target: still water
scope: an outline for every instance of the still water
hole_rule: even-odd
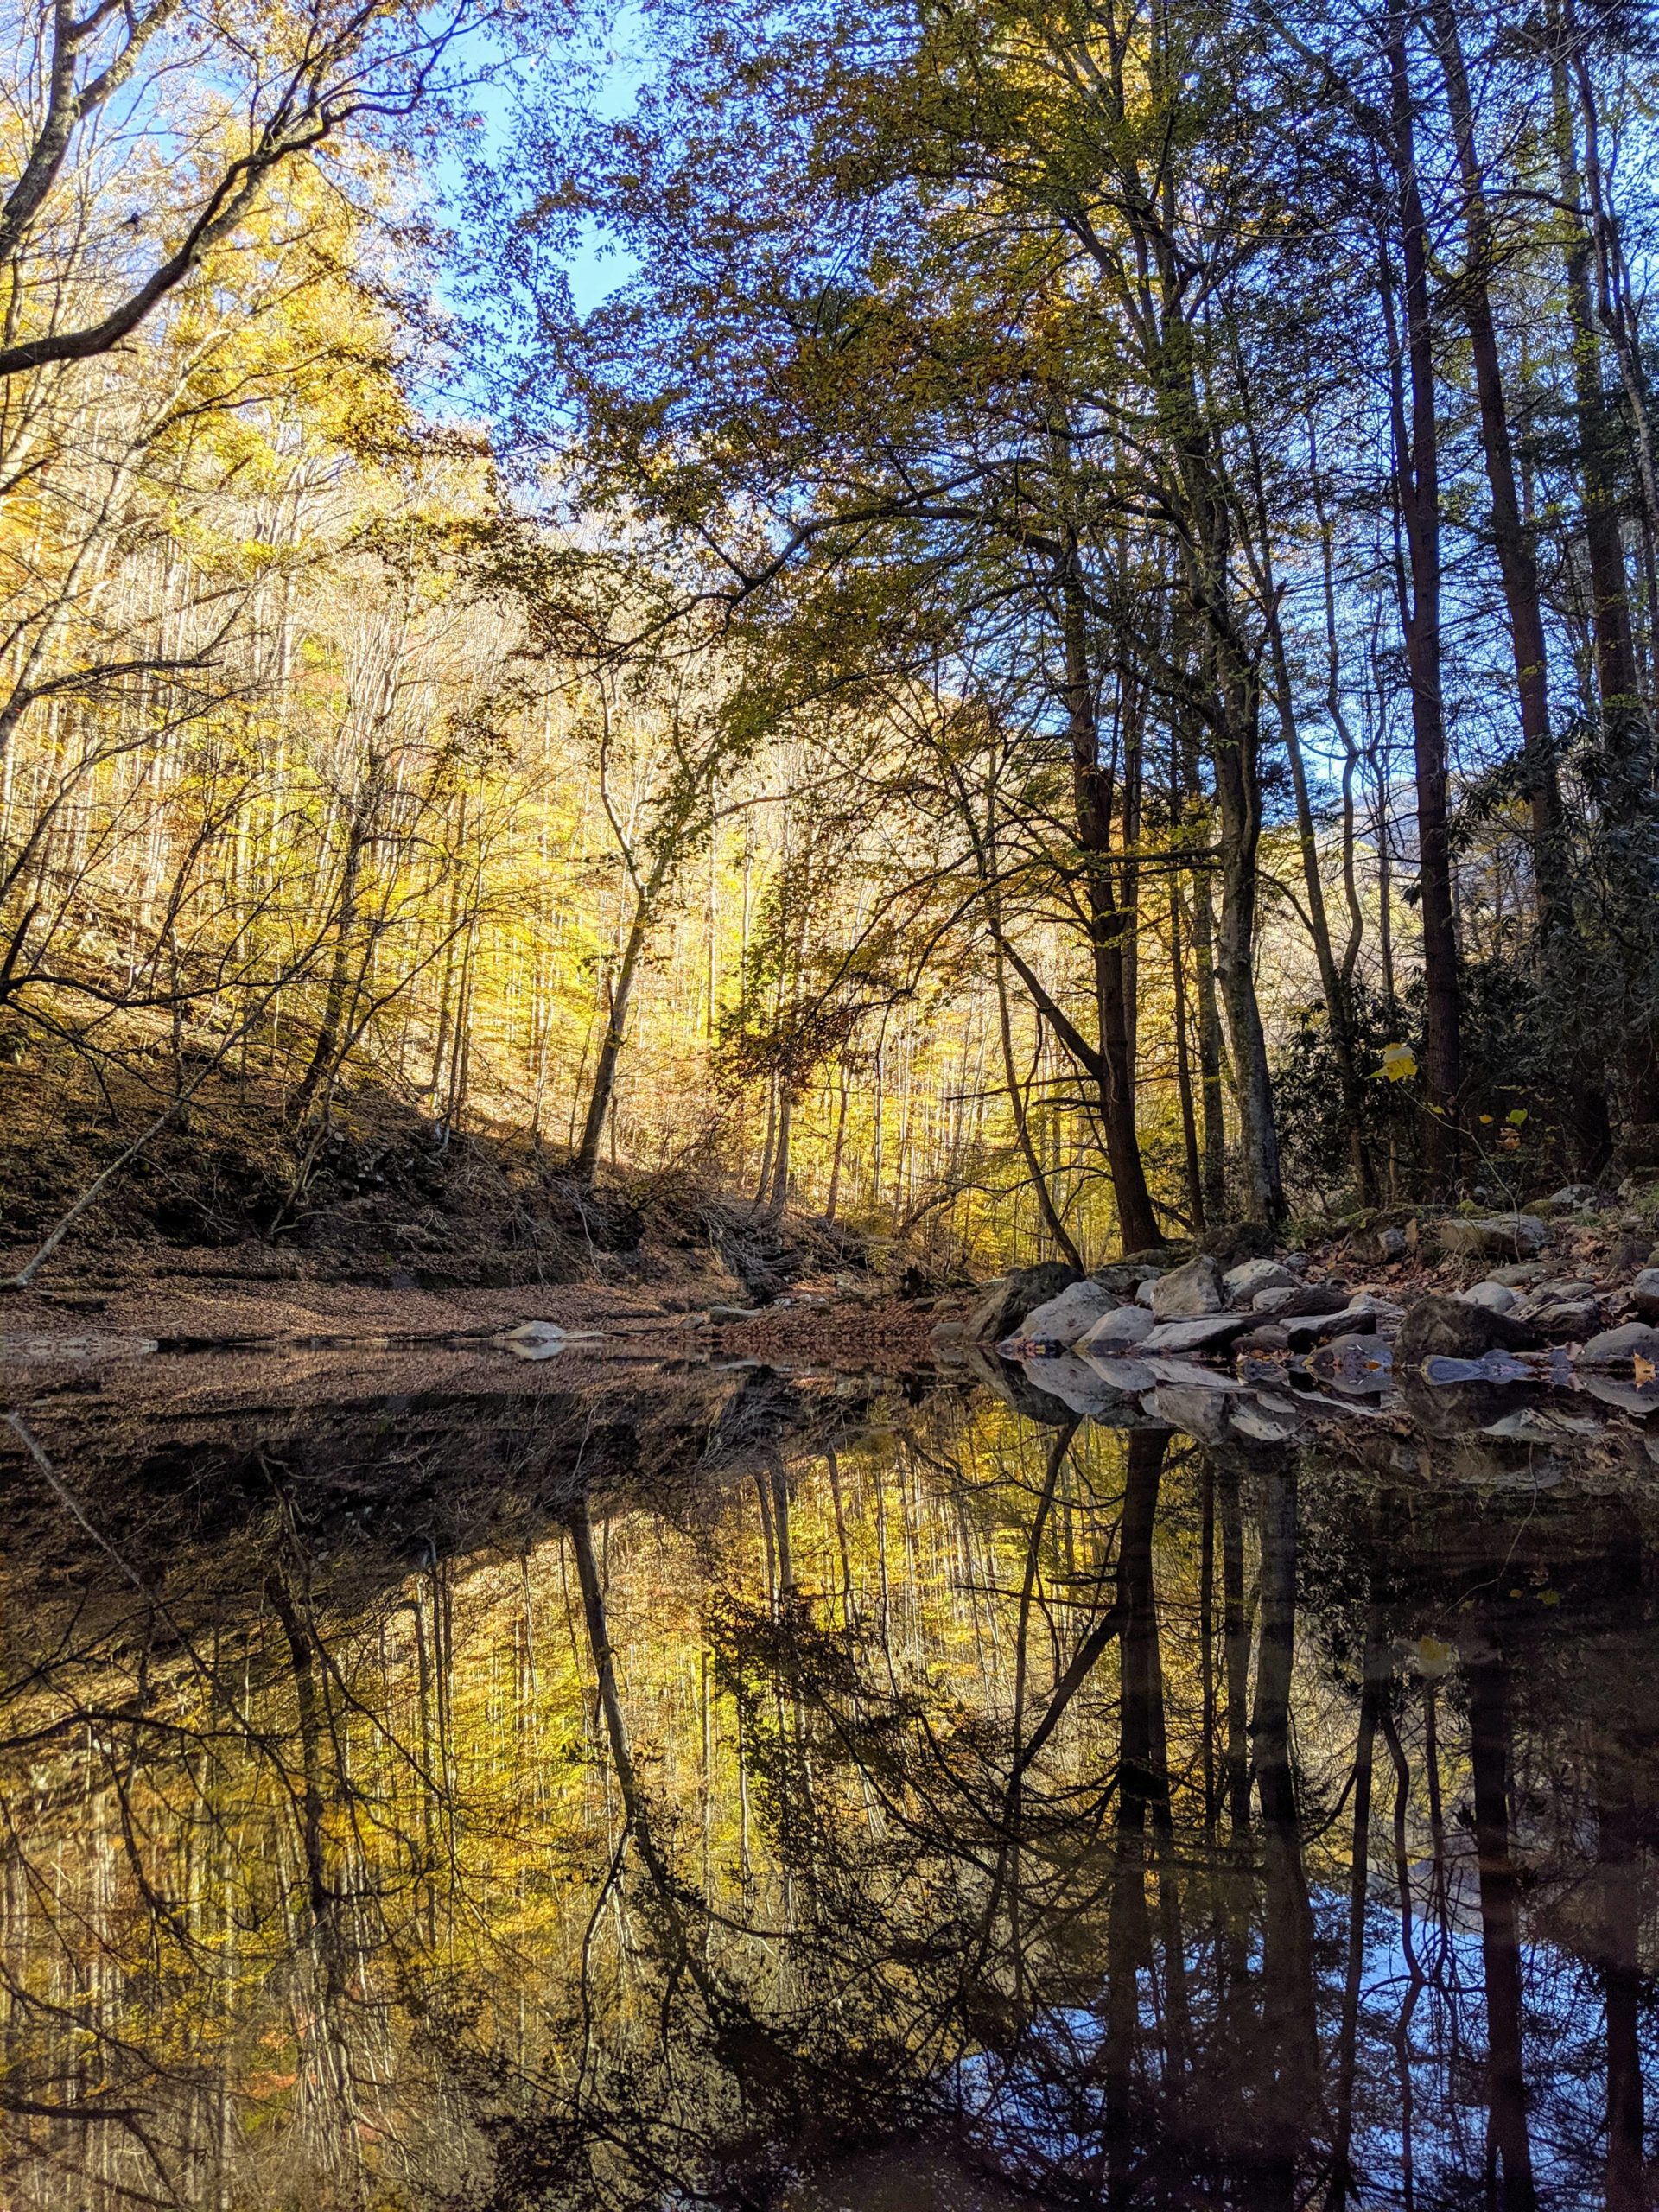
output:
[[[658,1369],[385,1389],[359,1374],[213,1382],[200,1361],[165,1400],[70,1389],[24,1402],[0,1433],[5,1705],[0,1728],[0,2199],[10,2212],[604,2208],[955,2212],[1039,2207],[1640,2208],[1654,2202],[1656,1860],[1659,1835],[1659,1471],[1480,1484],[1320,1448],[1205,1447],[1177,1431],[1037,1421],[966,1384]]]

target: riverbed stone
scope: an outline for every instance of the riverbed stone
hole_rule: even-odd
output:
[[[1659,1267],[1649,1266],[1635,1275],[1630,1287],[1637,1313],[1646,1321],[1659,1321]]]
[[[1013,1334],[1030,1313],[1081,1278],[1081,1271],[1063,1262],[1051,1262],[1012,1273],[982,1287],[981,1294],[967,1317],[966,1335],[976,1343],[995,1343]]]
[[[1582,1345],[1579,1357],[1581,1362],[1596,1363],[1622,1362],[1639,1357],[1659,1364],[1659,1329],[1643,1320],[1626,1323],[1591,1336]]]
[[[1298,1283],[1287,1287],[1271,1287],[1258,1294],[1253,1302],[1253,1312],[1281,1321],[1291,1319],[1342,1312],[1349,1302],[1349,1293],[1333,1285]]]
[[[1106,1418],[1128,1408],[1139,1411],[1138,1395],[1114,1385],[1088,1361],[1070,1352],[1056,1357],[1027,1359],[1020,1363],[1025,1378],[1032,1387],[1083,1418]]]
[[[1454,1295],[1462,1302],[1483,1307],[1491,1312],[1503,1313],[1511,1312],[1518,1303],[1516,1293],[1509,1287],[1492,1280],[1484,1280]]]
[[[1539,1348],[1541,1338],[1533,1328],[1510,1313],[1501,1313],[1447,1296],[1433,1294],[1419,1300],[1407,1310],[1400,1327],[1395,1350],[1399,1364],[1415,1363],[1434,1355],[1477,1359],[1491,1349],[1524,1350]]]
[[[1202,1318],[1160,1323],[1140,1342],[1139,1354],[1173,1355],[1222,1350],[1250,1326],[1250,1317],[1243,1314],[1214,1314]]]
[[[1215,1259],[1205,1254],[1160,1277],[1153,1285],[1150,1300],[1151,1309],[1160,1321],[1192,1320],[1219,1313],[1224,1304],[1220,1269]]]
[[[1140,1344],[1158,1325],[1151,1311],[1137,1303],[1118,1306],[1103,1314],[1084,1331],[1075,1347],[1086,1356],[1098,1357]]]
[[[1249,1307],[1260,1294],[1274,1290],[1295,1290],[1301,1287],[1299,1277],[1280,1262],[1271,1258],[1251,1259],[1229,1270],[1223,1278],[1223,1290],[1228,1305],[1236,1308]]]
[[[1026,1314],[1019,1333],[1033,1342],[1071,1347],[1096,1323],[1122,1304],[1118,1295],[1091,1279],[1084,1278],[1072,1283]]]
[[[1236,1356],[1265,1357],[1289,1350],[1290,1340],[1287,1330],[1274,1322],[1256,1322],[1241,1336],[1234,1340],[1233,1350]]]
[[[1548,1229],[1542,1217],[1528,1212],[1492,1216],[1448,1218],[1438,1223],[1436,1233],[1441,1252],[1451,1256],[1525,1258],[1541,1251],[1548,1240]]]

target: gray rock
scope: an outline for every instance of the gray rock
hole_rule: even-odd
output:
[[[762,1309],[728,1305],[713,1305],[708,1310],[708,1317],[710,1323],[717,1325],[739,1323],[759,1318]]]
[[[1136,1363],[1145,1365],[1160,1384],[1170,1384],[1193,1390],[1222,1395],[1240,1394],[1249,1388],[1244,1382],[1220,1370],[1201,1367],[1192,1362],[1172,1357],[1153,1357]]]
[[[1638,1321],[1627,1323],[1592,1336],[1582,1346],[1579,1355],[1580,1363],[1606,1363],[1628,1361],[1637,1357],[1659,1364],[1659,1329],[1647,1323]]]
[[[1596,1332],[1602,1319],[1599,1303],[1593,1297],[1559,1299],[1534,1310],[1524,1310],[1522,1319],[1550,1341],[1567,1343],[1580,1340]]]
[[[1027,1360],[1020,1363],[1027,1381],[1033,1388],[1082,1417],[1103,1417],[1124,1409],[1126,1403],[1139,1406],[1135,1394],[1115,1386],[1088,1361],[1069,1353],[1056,1357]]]
[[[1579,1211],[1594,1205],[1599,1197],[1594,1186],[1586,1184],[1576,1184],[1564,1188],[1552,1194],[1543,1202],[1554,1211],[1564,1212]]]
[[[1460,1301],[1485,1308],[1490,1311],[1502,1313],[1512,1311],[1518,1302],[1515,1290],[1495,1281],[1489,1280],[1479,1282],[1456,1294]]]
[[[1150,1366],[1136,1359],[1103,1357],[1090,1353],[1081,1355],[1104,1382],[1121,1393],[1139,1394],[1151,1388],[1157,1380]]]
[[[1161,1383],[1147,1395],[1146,1408],[1162,1422],[1204,1443],[1217,1444],[1224,1441],[1230,1427],[1230,1410],[1226,1398],[1200,1388]]]
[[[1264,1357],[1288,1351],[1290,1341],[1287,1330],[1272,1321],[1254,1325],[1242,1336],[1235,1339],[1233,1348],[1236,1356]]]
[[[1437,1224],[1436,1233],[1441,1252],[1449,1255],[1484,1256],[1515,1259],[1529,1257],[1541,1250],[1548,1239],[1548,1226],[1540,1217],[1524,1212],[1497,1216],[1447,1218]]]
[[[1362,1294],[1333,1313],[1312,1316],[1294,1316],[1281,1321],[1294,1349],[1304,1349],[1333,1337],[1347,1334],[1371,1334],[1385,1324],[1391,1327],[1402,1311],[1391,1304]]]
[[[1636,1275],[1630,1286],[1630,1291],[1637,1313],[1647,1321],[1659,1321],[1659,1266],[1645,1268]]]
[[[1584,1371],[1579,1378],[1585,1392],[1599,1402],[1641,1415],[1650,1415],[1659,1411],[1659,1386]]]
[[[1095,1270],[1091,1279],[1125,1299],[1133,1299],[1142,1283],[1154,1280],[1168,1269],[1164,1266],[1150,1261],[1126,1261],[1109,1264]]]
[[[1080,1279],[1080,1271],[1063,1262],[1046,1262],[1016,1272],[983,1287],[982,1293],[967,1317],[966,1333],[976,1343],[996,1342],[1014,1333],[1029,1313]]]
[[[1249,1442],[1272,1446],[1289,1440],[1303,1427],[1306,1416],[1293,1399],[1259,1399],[1229,1402],[1229,1423],[1230,1433]]]
[[[1096,1323],[1121,1305],[1118,1295],[1091,1279],[1084,1278],[1071,1284],[1028,1313],[1021,1324],[1020,1333],[1031,1341],[1070,1347]]]
[[[1510,1263],[1493,1269],[1487,1279],[1504,1287],[1517,1288],[1538,1282],[1548,1272],[1544,1262],[1534,1261]]]
[[[1406,1313],[1397,1336],[1395,1353],[1398,1364],[1416,1363],[1434,1354],[1475,1359],[1490,1349],[1521,1350],[1538,1348],[1541,1340],[1536,1332],[1511,1314],[1497,1313],[1446,1296],[1431,1295],[1417,1300]]]
[[[1249,1317],[1240,1314],[1219,1314],[1195,1319],[1160,1323],[1141,1341],[1138,1350],[1141,1356],[1174,1354],[1223,1349],[1249,1326]]]
[[[1150,1301],[1152,1310],[1160,1321],[1192,1320],[1218,1313],[1223,1306],[1220,1269],[1216,1261],[1206,1254],[1158,1278],[1153,1287]]]
[[[1268,1315],[1276,1320],[1335,1313],[1344,1309],[1350,1300],[1346,1291],[1327,1284],[1300,1284],[1288,1287],[1271,1288],[1257,1295],[1253,1310],[1257,1313]]]
[[[1403,1230],[1396,1226],[1387,1226],[1376,1232],[1376,1243],[1379,1257],[1385,1262],[1395,1261],[1404,1257],[1408,1249],[1408,1240]]]
[[[1139,1344],[1158,1325],[1150,1310],[1135,1303],[1117,1306],[1103,1314],[1085,1331],[1075,1346],[1081,1353],[1092,1357]]]
[[[1555,1445],[1581,1437],[1600,1434],[1601,1424],[1592,1417],[1571,1414],[1547,1407],[1526,1406],[1484,1427],[1483,1435],[1532,1445]]]
[[[1153,1305],[1153,1295],[1158,1278],[1154,1275],[1145,1278],[1138,1287],[1135,1294],[1136,1302],[1150,1312]]]
[[[1223,1279],[1223,1290],[1229,1306],[1249,1307],[1260,1294],[1274,1290],[1295,1290],[1300,1287],[1298,1277],[1274,1259],[1262,1258],[1248,1261],[1227,1272]]]

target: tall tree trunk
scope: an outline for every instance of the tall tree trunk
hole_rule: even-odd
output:
[[[1441,681],[1440,616],[1441,575],[1438,439],[1429,278],[1429,245],[1415,162],[1414,99],[1407,62],[1405,10],[1392,0],[1387,15],[1387,52],[1391,79],[1393,149],[1398,188],[1405,315],[1404,378],[1397,344],[1392,380],[1396,492],[1409,564],[1402,594],[1402,615],[1412,704],[1426,1009],[1424,1055],[1430,1118],[1427,1157],[1431,1183],[1445,1189],[1456,1179],[1460,1152],[1458,1121],[1461,1085],[1461,1017],[1449,825],[1446,748]],[[1409,413],[1402,385],[1409,383]]]
[[[594,1178],[615,1084],[617,1067],[624,1040],[631,994],[650,925],[650,902],[645,891],[638,893],[620,962],[609,991],[607,1026],[599,1052],[582,1132],[575,1162],[575,1172],[580,1179],[591,1185]]]
[[[1098,1103],[1123,1247],[1129,1251],[1156,1248],[1165,1242],[1151,1202],[1135,1128],[1135,1088],[1125,974],[1125,950],[1135,917],[1119,912],[1113,889],[1112,781],[1101,765],[1098,725],[1089,663],[1084,597],[1073,543],[1060,582],[1065,693],[1078,840],[1083,854],[1099,1032]]]
[[[1460,284],[1474,367],[1485,470],[1491,494],[1492,529],[1506,605],[1518,694],[1531,817],[1538,919],[1547,931],[1571,926],[1571,900],[1560,792],[1550,730],[1546,640],[1534,546],[1522,518],[1509,416],[1489,287],[1496,245],[1476,141],[1473,107],[1453,0],[1433,0],[1432,16],[1458,151],[1466,243],[1466,264]]]

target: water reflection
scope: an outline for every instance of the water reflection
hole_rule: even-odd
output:
[[[9,1438],[0,2084],[7,2207],[1644,2207],[1653,2201],[1643,2080],[1653,2066],[1656,1510],[1643,1491],[1472,1496],[1309,1457],[1230,1455],[1154,1428],[1039,1427],[980,1397],[803,1402],[755,1378],[702,1382],[671,1402],[323,1408],[276,1433],[158,1446],[32,1417]]]

